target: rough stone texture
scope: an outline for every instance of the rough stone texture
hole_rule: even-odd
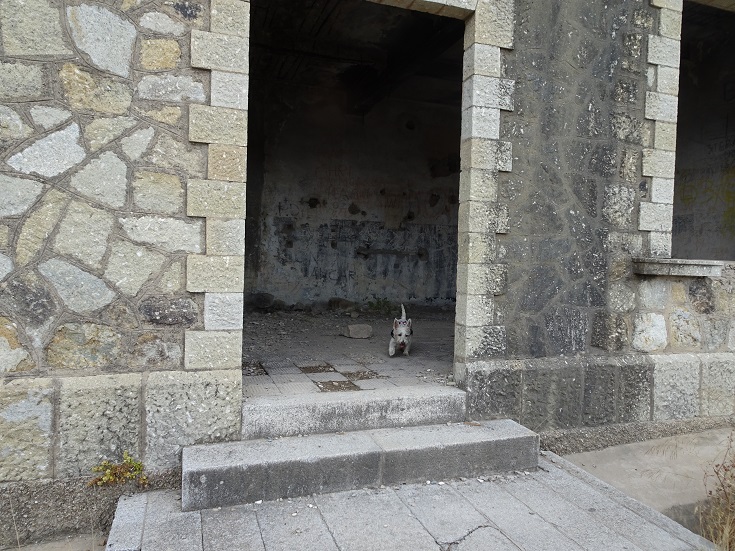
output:
[[[231,330],[243,328],[243,311],[244,305],[242,293],[206,293],[204,304],[204,321],[206,330]]]
[[[348,324],[343,330],[342,334],[346,337],[356,339],[367,339],[373,336],[373,330],[371,325],[367,324]]]
[[[701,343],[702,339],[699,323],[692,313],[680,308],[676,308],[670,315],[671,338],[673,346],[683,350],[694,350],[698,349]]]
[[[35,106],[30,109],[30,113],[34,123],[47,130],[60,124],[66,121],[72,117],[72,113],[67,110],[54,107],[40,106]]]
[[[32,129],[24,123],[19,114],[14,110],[4,106],[0,106],[0,148],[3,149],[7,146],[11,145],[14,141],[26,138],[32,134]]]
[[[202,180],[190,179],[187,185],[187,215],[197,217],[230,218],[245,218],[246,198],[246,189],[245,184],[233,182],[225,182],[213,180]]]
[[[46,360],[52,368],[66,370],[110,368],[121,364],[123,358],[121,354],[123,349],[122,339],[120,334],[108,327],[90,323],[74,323],[62,325],[58,328],[51,342],[47,348]]]
[[[144,321],[153,325],[166,326],[174,326],[178,325],[188,327],[196,323],[199,317],[199,310],[197,304],[189,298],[149,297],[140,302],[139,310]]]
[[[165,257],[159,253],[124,241],[119,241],[112,244],[104,277],[113,284],[123,293],[132,296],[136,295],[141,288],[153,274],[158,272],[163,264]]]
[[[179,463],[181,448],[190,444],[236,439],[240,431],[242,384],[241,373],[237,370],[221,371],[183,372],[154,372],[149,375],[145,392],[146,438],[144,460],[147,467],[154,470],[174,467]]]
[[[226,144],[243,146],[247,146],[247,111],[217,107],[191,104],[189,111],[189,139],[194,142]]]
[[[93,159],[85,166],[73,175],[70,181],[70,186],[94,201],[116,208],[124,207],[127,197],[127,165],[115,154],[108,151]]]
[[[46,332],[59,313],[60,308],[43,279],[32,272],[22,272],[18,274],[13,274],[0,285],[0,309],[3,314],[18,322],[37,348],[46,338]]]
[[[250,21],[250,4],[235,0],[214,0],[211,5],[211,26],[210,30],[217,33],[228,34],[244,37],[249,37]]]
[[[701,400],[699,416],[726,416],[735,414],[735,365],[730,354],[707,354],[701,356],[702,370],[700,396]]]
[[[179,36],[184,35],[187,29],[185,25],[180,22],[176,21],[164,13],[158,12],[146,12],[140,18],[140,25],[144,28],[159,34]]]
[[[202,248],[202,224],[198,222],[188,222],[184,220],[172,218],[164,218],[152,216],[145,216],[137,218],[121,218],[120,222],[125,232],[130,239],[137,242],[151,244],[170,252],[180,251],[191,252],[200,252]]]
[[[43,190],[43,185],[38,181],[25,178],[19,178],[0,174],[0,217],[14,216],[23,214],[33,205],[40,195]]]
[[[69,206],[66,213],[59,226],[58,232],[54,241],[54,251],[72,257],[89,266],[96,268],[101,267],[101,262],[108,248],[107,240],[113,231],[114,218],[106,211],[88,205],[79,201],[73,201]]]
[[[242,291],[244,283],[244,258],[237,256],[217,256],[189,255],[187,261],[187,290],[191,292],[209,292],[236,293]]]
[[[82,51],[87,54],[94,65],[103,70],[122,77],[128,77],[130,72],[130,65],[136,34],[136,29],[130,22],[102,6],[95,6],[84,4],[79,6],[67,7],[67,15],[72,37],[77,47]]]
[[[206,160],[206,152],[202,149],[193,148],[189,145],[184,143],[164,134],[157,141],[146,158],[151,163],[165,169],[181,169],[191,176],[196,177],[204,177],[204,168]]]
[[[59,175],[82,161],[85,156],[85,151],[79,144],[80,132],[78,124],[74,123],[63,129],[44,137],[22,151],[12,156],[7,162],[13,168],[26,174],[36,173],[42,176],[50,177]]]
[[[137,172],[132,183],[134,205],[142,212],[165,214],[180,214],[183,209],[184,201],[183,187],[180,178],[176,175],[145,170]]]
[[[22,267],[35,258],[41,251],[49,235],[60,219],[63,210],[68,198],[63,194],[55,190],[50,190],[43,198],[39,207],[26,218],[20,229],[15,248],[16,263]]]
[[[122,139],[121,144],[123,152],[131,161],[139,160],[146,151],[149,146],[154,135],[154,129],[149,127],[144,129],[136,131],[132,135]]]
[[[18,62],[10,63],[0,62],[0,99],[11,101],[22,101],[43,99],[48,97],[47,87],[43,79],[42,68],[39,64],[30,64]]]
[[[137,336],[133,345],[132,366],[134,368],[146,370],[155,369],[171,369],[176,370],[182,368],[183,348],[181,341],[178,337],[171,337],[167,335],[161,335],[150,332],[146,332]]]
[[[685,354],[677,355],[657,356],[653,357],[655,363],[654,374],[654,394],[653,398],[654,410],[654,420],[678,419],[696,417],[700,412],[699,397],[700,361],[697,355]]]
[[[122,134],[136,124],[136,120],[131,117],[99,117],[91,121],[84,129],[84,137],[89,142],[91,151],[96,151],[116,139]]]
[[[646,231],[670,231],[672,226],[673,210],[672,205],[644,202],[639,205],[639,229]]]
[[[126,114],[132,100],[132,90],[128,84],[120,82],[115,79],[99,76],[83,70],[72,63],[65,63],[59,74],[59,78],[63,87],[65,95],[72,109],[77,110],[91,110],[106,114]]]
[[[213,219],[207,221],[206,242],[206,249],[209,254],[216,255],[245,255],[245,220],[219,220]]]
[[[208,158],[207,175],[209,179],[216,180],[243,182],[247,181],[247,148],[237,146],[222,144],[210,144],[208,148]]]
[[[185,346],[184,365],[186,370],[220,369],[240,369],[242,362],[242,333],[237,331],[187,331],[185,335]]]
[[[91,274],[82,270],[71,264],[60,259],[51,259],[39,265],[39,271],[53,286],[68,308],[79,313],[87,313],[95,311],[112,302],[116,295],[102,280]]]
[[[6,0],[0,6],[0,24],[3,28],[2,39],[2,44],[5,55],[12,56],[18,55],[23,56],[61,56],[71,54],[71,49],[64,43],[62,36],[61,17],[58,8],[45,0]]]
[[[169,39],[145,39],[141,41],[140,62],[141,67],[145,70],[162,70],[173,69],[177,67],[181,59],[181,50],[177,41]]]
[[[142,99],[179,102],[188,101],[203,102],[206,98],[202,83],[196,81],[190,76],[162,75],[146,75],[141,80],[136,89],[137,96]]]
[[[664,315],[653,313],[637,314],[634,320],[632,345],[635,350],[643,352],[652,352],[664,349],[668,343],[668,337]]]
[[[228,71],[233,73],[248,74],[249,70],[249,41],[241,37],[215,33],[192,30],[191,37],[191,63],[193,67],[216,70]]]
[[[211,71],[211,105],[216,106],[244,110],[248,109],[249,80],[248,75],[219,71]]]
[[[18,330],[16,324],[9,319],[5,317],[0,316],[0,374],[6,372],[19,372],[32,370],[35,366],[28,352],[22,345],[18,337]]]
[[[124,451],[136,458],[141,457],[138,447],[140,427],[141,376],[137,374],[122,374],[67,378],[63,379],[59,393],[59,448],[55,471],[56,477],[75,477],[89,475],[93,466],[104,460],[121,463]]]
[[[0,448],[3,460],[0,464],[0,480],[7,481],[47,478],[53,476],[51,464],[52,452],[52,418],[53,384],[50,379],[35,378],[31,379],[18,379],[6,381],[0,388],[0,429],[3,435]]]
[[[498,1],[488,0],[478,0],[475,14],[467,20],[464,40],[466,48],[475,43],[492,45],[504,48],[513,48],[514,44],[515,18],[515,8],[513,0],[502,0]]]

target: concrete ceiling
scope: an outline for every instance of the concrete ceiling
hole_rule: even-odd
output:
[[[724,10],[731,11],[735,12],[735,0],[693,0],[692,3],[696,3]]]
[[[385,96],[406,97],[414,100],[459,106],[461,99],[461,86],[463,23],[457,20],[376,4],[362,0],[251,0],[251,77],[254,82],[265,81],[267,86],[278,85],[337,91],[347,95],[349,107],[353,112],[365,114]]]

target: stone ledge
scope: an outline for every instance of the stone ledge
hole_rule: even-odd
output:
[[[633,258],[633,272],[640,275],[680,276],[681,277],[720,277],[724,261],[702,260],[678,259],[664,258]]]

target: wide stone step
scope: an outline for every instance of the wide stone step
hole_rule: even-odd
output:
[[[341,392],[299,395],[267,396],[249,398],[244,401],[242,413],[242,436],[244,440],[371,429],[422,425],[464,421],[466,417],[466,393],[454,387],[426,385],[354,392]]]
[[[273,440],[264,439],[193,446],[184,449],[182,460],[182,509],[188,511],[332,492],[368,487],[461,477],[471,477],[511,471],[535,469],[538,465],[539,437],[534,433],[509,419],[476,423],[462,423],[385,429],[281,438]]]

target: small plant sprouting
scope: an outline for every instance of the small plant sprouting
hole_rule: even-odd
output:
[[[101,474],[93,479],[87,484],[90,486],[109,486],[117,484],[121,484],[130,481],[135,481],[139,487],[143,488],[148,485],[148,478],[143,472],[144,467],[141,461],[136,461],[127,451],[123,451],[123,462],[116,464],[106,460],[102,461],[99,465],[92,467],[93,472]]]
[[[735,431],[729,435],[727,445],[722,462],[713,466],[713,471],[705,474],[705,484],[709,487],[707,503],[700,510],[701,534],[714,543],[719,551],[735,551]]]

